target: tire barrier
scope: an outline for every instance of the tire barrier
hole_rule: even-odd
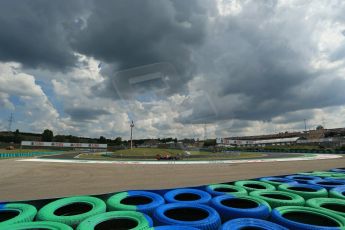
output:
[[[260,178],[259,180],[270,184],[275,186],[276,187],[277,187],[282,184],[295,182],[294,180],[286,178],[276,177],[262,177],[264,178]]]
[[[154,227],[153,230],[198,230],[198,228],[191,227],[185,226],[169,225],[167,226],[162,226]]]
[[[275,223],[268,221],[260,219],[248,218],[237,218],[239,219],[234,219],[227,222],[223,224],[220,230],[236,230],[249,229],[253,229],[278,230],[288,230],[288,229]]]
[[[206,186],[205,190],[213,196],[226,195],[224,194],[233,195],[246,195],[248,194],[246,190],[242,187],[233,185],[223,184],[212,184],[207,186]]]
[[[204,191],[196,189],[190,189],[186,188],[188,189],[177,189],[171,190],[164,194],[164,199],[169,203],[190,203],[197,204],[195,203],[202,204],[207,204],[212,198],[212,196],[208,193]]]
[[[320,186],[308,184],[290,183],[292,184],[283,184],[278,187],[278,190],[292,193],[296,194],[302,197],[306,200],[311,198],[322,197],[328,197],[328,191],[324,188]]]
[[[129,191],[127,192],[122,192],[114,195],[109,198],[106,202],[108,211],[139,211],[148,214],[152,214],[153,210],[159,206],[165,203],[164,198],[159,195],[155,193],[151,192],[143,191]]]
[[[334,172],[345,173],[345,168],[334,168],[329,170],[332,172]]]
[[[238,186],[245,188],[247,191],[249,193],[253,191],[260,190],[267,190],[271,191],[276,190],[274,186],[268,183],[260,181],[248,180],[244,180],[242,181],[237,181],[234,183],[237,187]]]
[[[35,217],[37,213],[37,209],[33,206],[28,204],[20,203],[15,203],[1,204],[0,202],[0,228],[12,224],[27,222],[31,222]]]
[[[74,196],[76,197],[63,198],[52,202],[44,206],[38,211],[36,219],[38,220],[60,222],[68,225],[74,228],[82,221],[87,218],[98,214],[106,212],[106,204],[100,199],[95,197],[85,196]]]
[[[329,197],[334,198],[345,199],[345,186],[338,186],[340,187],[336,187],[330,190],[329,193]]]
[[[118,229],[123,229],[142,230],[151,229],[153,226],[153,222],[151,218],[147,215],[139,212],[133,211],[112,211],[110,212],[102,213],[88,218],[82,221],[75,230],[85,230],[108,229]]]
[[[309,175],[299,174],[298,174],[296,175],[290,175],[285,177],[285,178],[294,180],[295,181],[299,183],[307,184],[308,182],[309,181],[318,179],[322,179],[319,177]]]
[[[242,218],[246,217],[251,218],[266,219],[270,216],[271,209],[270,205],[265,201],[261,199],[255,197],[247,196],[235,196],[221,195],[223,196],[218,196],[212,199],[210,204],[220,215],[223,222],[236,218]]]
[[[173,225],[188,226],[193,227],[204,230],[218,230],[221,225],[220,215],[212,208],[208,206],[200,204],[175,203],[169,203],[171,204],[166,204],[162,205],[156,209],[153,215],[154,219],[157,223],[157,225]]]
[[[309,207],[293,206],[286,206],[284,207],[279,207],[273,210],[271,216],[272,221],[288,228],[288,229],[309,230],[313,229],[314,230],[318,230],[345,229],[345,219],[341,216],[335,214],[331,212],[324,211]]]
[[[310,173],[258,178],[258,179],[229,182],[225,184],[213,184],[195,187],[146,191],[137,190],[91,196],[79,196],[56,199],[19,202],[0,203],[0,230],[32,230],[36,229],[55,230],[94,230],[117,229],[156,230],[183,229],[188,230],[205,229],[209,230],[230,229],[345,229],[345,179],[345,174],[341,172],[329,171],[315,171]]]
[[[314,208],[321,209],[328,212],[332,212],[339,215],[343,216],[345,219],[345,200],[341,199],[333,198],[311,198],[313,199],[309,199],[306,203],[306,206],[312,207]]]
[[[15,230],[35,230],[39,229],[50,230],[73,230],[73,228],[65,224],[56,222],[46,221],[38,221],[36,222],[27,222],[23,223],[15,224],[8,226],[8,229]],[[1,226],[0,228],[1,230]]]
[[[253,197],[256,197],[260,199],[264,200],[272,207],[270,208],[274,208],[282,206],[302,206],[306,203],[305,202],[304,198],[296,194],[288,192],[282,191],[254,191],[249,194],[249,195]]]
[[[345,181],[337,180],[332,180],[320,179],[318,180],[314,180],[307,182],[310,184],[317,185],[325,188],[326,189],[330,189],[340,186],[345,186]]]

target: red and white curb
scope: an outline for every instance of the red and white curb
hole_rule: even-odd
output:
[[[235,160],[225,160],[203,161],[111,161],[93,160],[89,160],[57,159],[42,159],[38,158],[26,159],[17,160],[17,161],[32,162],[40,162],[61,163],[73,163],[96,164],[135,164],[158,165],[166,165],[177,164],[181,165],[186,164],[225,164],[248,163],[272,162],[296,161],[317,160],[332,159],[341,158],[342,156],[334,154],[313,154],[310,156],[297,157],[287,158],[277,158],[257,159]]]

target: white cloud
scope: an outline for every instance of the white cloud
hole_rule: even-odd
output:
[[[22,125],[19,128],[32,131],[40,132],[46,128],[59,129],[64,127],[60,121],[58,112],[52,104],[47,96],[43,91],[40,85],[36,84],[35,77],[22,71],[20,64],[16,63],[0,63],[0,96],[5,105],[3,109],[8,109],[12,110],[19,120],[18,123]],[[16,97],[18,101],[15,104],[10,101],[9,97]]]
[[[199,46],[189,46],[193,40],[191,35],[184,38],[187,42],[182,44],[185,56],[194,60],[186,63],[192,70],[190,76],[180,78],[171,85],[173,91],[149,101],[140,100],[140,95],[126,100],[121,100],[115,95],[117,90],[110,84],[113,72],[120,64],[115,62],[107,63],[78,53],[74,53],[78,60],[75,66],[66,69],[62,72],[38,68],[34,69],[23,68],[19,63],[0,63],[0,102],[1,110],[15,111],[18,115],[20,128],[29,131],[40,131],[44,128],[52,128],[55,133],[97,137],[101,135],[111,138],[118,136],[129,138],[129,123],[133,119],[135,123],[134,138],[163,137],[189,137],[202,138],[206,127],[207,137],[239,135],[249,135],[273,132],[299,130],[304,128],[303,119],[307,119],[310,128],[322,123],[327,127],[344,126],[344,113],[343,88],[345,77],[345,61],[342,57],[345,44],[343,12],[345,8],[344,2],[338,1],[264,1],[216,0],[219,15],[214,14],[200,31],[205,31],[206,35],[204,39],[197,39]],[[194,25],[181,19],[180,26],[187,30]],[[145,46],[139,53],[140,58],[145,60],[147,52]],[[125,61],[131,62],[133,57],[129,55]],[[137,50],[130,50],[130,54],[135,56]],[[122,59],[121,55],[115,54],[116,59]],[[114,53],[108,52],[109,57],[113,57]],[[13,103],[13,97],[20,101]],[[87,19],[83,28],[87,28]],[[109,92],[114,94],[112,98]]]

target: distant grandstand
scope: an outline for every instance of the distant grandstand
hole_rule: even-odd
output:
[[[255,146],[278,145],[282,145],[305,144],[325,144],[330,145],[341,146],[345,145],[345,128],[325,129],[321,126],[318,126],[316,130],[311,130],[300,132],[288,132],[273,134],[262,135],[250,136],[226,137],[227,138],[217,138],[217,145],[234,146]]]

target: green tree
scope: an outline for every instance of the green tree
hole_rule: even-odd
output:
[[[14,142],[16,143],[20,143],[22,139],[20,135],[20,133],[18,129],[16,129],[16,131],[14,133]]]
[[[215,146],[216,144],[216,139],[208,139],[204,141],[204,147]]]
[[[121,145],[122,143],[122,138],[120,137],[116,137],[114,141],[114,144],[117,145]]]
[[[79,143],[80,141],[79,137],[70,135],[67,137],[69,138],[69,142],[74,143]]]
[[[99,143],[105,144],[107,141],[105,137],[104,136],[100,136],[99,141]]]
[[[65,142],[65,136],[63,135],[57,135],[54,137],[54,141],[59,142]]]
[[[50,142],[53,141],[53,137],[54,137],[53,133],[54,132],[48,129],[45,129],[43,133],[42,134],[42,141]]]

